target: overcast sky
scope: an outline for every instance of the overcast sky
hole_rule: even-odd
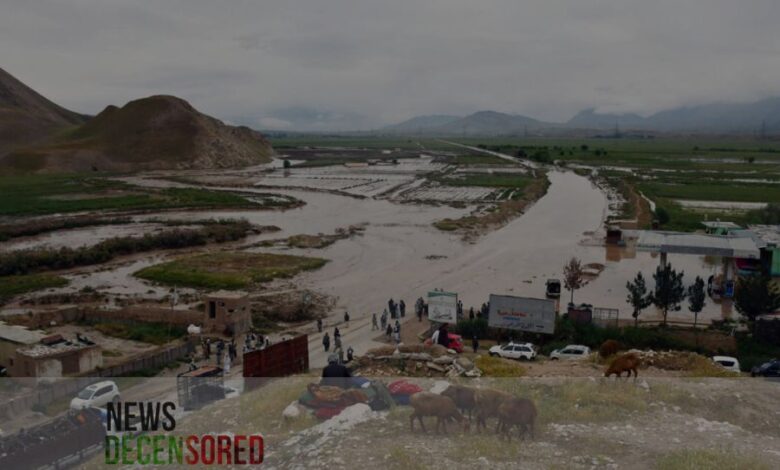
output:
[[[715,101],[749,101],[780,94],[780,0],[547,0],[531,1],[509,0],[202,0],[3,0],[0,6],[0,66],[52,100],[80,112],[96,113],[109,104],[122,104],[131,99],[161,93],[181,96],[203,111],[229,121],[254,123],[259,127],[283,127],[316,109],[329,124],[310,124],[325,127],[370,127],[424,114],[463,114],[488,109],[560,121],[584,108],[647,113],[674,106]]]

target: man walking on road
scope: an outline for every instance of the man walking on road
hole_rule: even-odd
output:
[[[317,324],[318,332],[320,332],[321,334],[323,327],[323,323],[321,318],[318,318],[317,320]]]
[[[347,327],[349,326],[349,323],[350,317],[347,311],[345,311],[344,316],[344,321]]]
[[[373,313],[372,316],[372,325],[371,330],[373,331],[378,329],[379,328],[377,320],[377,316],[376,313]]]
[[[405,311],[406,305],[403,299],[401,299],[399,303],[399,308],[400,316],[401,318],[405,317]]]
[[[384,330],[386,329],[388,317],[388,313],[387,309],[385,309],[382,314],[381,317],[381,329]]]
[[[326,352],[328,352],[330,345],[330,338],[327,332],[326,332],[323,337],[322,341],[325,353]]]

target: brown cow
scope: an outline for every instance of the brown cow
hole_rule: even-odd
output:
[[[605,372],[604,377],[610,377],[613,373],[618,377],[622,377],[622,372],[628,372],[627,379],[630,377],[633,371],[635,381],[638,376],[637,369],[641,363],[641,359],[635,353],[626,353],[614,359]]]
[[[478,389],[475,393],[475,406],[477,425],[477,432],[481,427],[486,429],[486,419],[490,417],[498,417],[498,409],[502,402],[512,397],[507,392],[489,389]],[[499,431],[497,423],[496,434]]]
[[[475,406],[475,393],[477,389],[461,385],[450,384],[448,388],[443,391],[441,395],[446,396],[452,399],[461,413],[465,415],[468,411],[468,417],[471,421],[471,413]]]

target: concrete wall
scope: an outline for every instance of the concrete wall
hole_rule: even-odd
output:
[[[92,371],[99,367],[102,367],[103,363],[102,348],[96,346],[81,350],[79,354],[79,373],[83,373]]]

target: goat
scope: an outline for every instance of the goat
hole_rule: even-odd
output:
[[[531,400],[524,398],[510,397],[502,402],[498,408],[499,424],[499,428],[503,436],[506,436],[507,440],[511,440],[511,428],[517,425],[519,432],[520,439],[525,439],[526,434],[529,434],[532,440],[534,437],[534,426],[537,415],[537,410],[534,404]]]
[[[613,373],[618,377],[622,377],[622,372],[628,372],[626,379],[630,378],[633,371],[635,381],[638,376],[637,368],[641,364],[641,360],[635,353],[627,353],[615,358],[611,363],[605,372],[604,377],[610,377]]]
[[[409,402],[413,409],[410,419],[410,431],[414,432],[414,419],[417,418],[419,422],[423,432],[427,432],[422,419],[425,416],[434,416],[437,418],[436,433],[440,432],[441,427],[446,434],[446,421],[453,419],[461,423],[465,420],[462,414],[458,411],[454,401],[449,397],[443,396],[429,392],[419,392],[410,396]],[[468,430],[468,421],[464,426],[464,430]]]

